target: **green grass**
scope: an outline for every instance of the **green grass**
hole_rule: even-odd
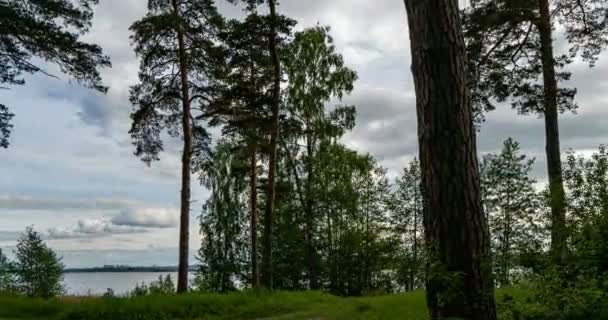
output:
[[[180,296],[151,296],[135,298],[123,298],[109,299],[95,298],[42,300],[8,296],[0,296],[0,320],[31,320],[35,319],[62,320],[152,320],[204,320],[234,319],[279,320],[317,320],[398,319],[427,320],[424,291],[410,293],[372,297],[350,298],[342,298],[316,292],[239,293],[221,294],[192,294]],[[509,290],[511,296],[519,293]]]

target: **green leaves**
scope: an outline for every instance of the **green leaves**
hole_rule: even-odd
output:
[[[197,283],[200,290],[215,291],[230,291],[236,288],[235,280],[244,272],[246,263],[244,259],[246,248],[246,241],[243,230],[246,221],[245,216],[246,202],[243,197],[246,188],[245,177],[247,172],[243,169],[245,165],[234,150],[237,146],[227,140],[223,140],[218,143],[204,180],[205,185],[212,193],[203,206],[203,212],[200,217],[200,229],[202,237],[202,241],[198,257],[202,265],[197,275]]]
[[[484,156],[481,166],[481,177],[482,199],[488,220],[492,243],[492,251],[494,258],[494,270],[500,284],[509,285],[513,279],[511,272],[516,266],[520,266],[521,255],[533,252],[540,253],[544,239],[543,204],[541,197],[536,191],[534,185],[536,181],[529,176],[535,159],[528,159],[525,155],[520,153],[519,143],[510,138],[504,142],[503,148],[500,154],[489,154]]]
[[[0,103],[0,148],[7,148],[9,145],[9,140],[11,130],[13,126],[10,121],[14,116],[14,114],[10,113],[8,108],[4,105]]]
[[[109,57],[103,54],[102,49],[97,45],[80,41],[80,36],[89,31],[93,14],[93,6],[97,4],[99,0],[81,0],[77,2],[68,0],[43,1],[35,0],[22,0],[18,1],[0,1],[0,87],[25,84],[23,73],[41,73],[53,77],[57,76],[48,73],[41,67],[31,62],[33,58],[39,58],[49,63],[57,65],[61,71],[87,87],[105,93],[109,89],[102,84],[99,68],[111,67]],[[0,104],[0,148],[7,148],[9,144],[8,140],[12,126],[10,122],[12,115],[4,105]]]
[[[325,104],[334,99],[341,100],[345,94],[352,92],[357,76],[354,71],[345,66],[342,55],[337,53],[332,39],[329,34],[329,28],[319,26],[296,33],[292,42],[287,47],[283,65],[288,78],[287,97],[286,101],[288,108],[302,123],[303,131],[312,130],[321,136],[337,138],[344,134],[346,130],[350,130],[354,125],[354,107],[338,107],[329,118],[325,113]]]
[[[218,65],[223,63],[221,51],[216,44],[217,36],[217,29],[223,22],[212,1],[178,1],[180,15],[176,16],[169,2],[156,0],[149,3],[149,11],[146,16],[132,24],[130,28],[132,33],[131,38],[136,53],[140,58],[139,84],[130,87],[130,101],[135,106],[131,116],[133,123],[129,132],[136,149],[135,154],[148,164],[159,159],[159,154],[164,150],[163,137],[164,133],[173,138],[182,137],[182,85],[186,85],[190,98],[193,133],[193,153],[196,160],[195,170],[199,170],[202,162],[197,160],[208,158],[210,138],[203,125],[198,121],[216,94]],[[182,66],[178,52],[178,28],[182,28],[185,36],[185,63],[188,83],[182,84]]]
[[[51,249],[42,241],[41,236],[38,232],[34,231],[32,227],[27,227],[25,232],[18,241],[15,252],[15,268],[19,290],[29,296],[33,296],[47,298],[53,297],[64,292],[61,282],[63,278],[63,272],[64,266],[60,258],[57,257],[55,252]]]
[[[537,113],[541,115],[544,111],[544,88],[542,84],[541,51],[537,4],[533,1],[489,0],[478,0],[473,2],[471,7],[463,11],[462,15],[469,61],[470,87],[473,93],[473,102],[477,115],[476,121],[483,121],[483,112],[495,109],[497,103],[508,102],[521,114]],[[562,32],[570,45],[567,52],[555,55],[558,82],[567,82],[571,75],[565,68],[579,56],[593,65],[599,54],[608,44],[608,21],[607,17],[608,5],[605,1],[597,0],[576,1],[560,0],[554,2],[553,12],[558,31]],[[574,100],[576,89],[560,87],[557,94],[559,112],[576,110],[577,106]]]

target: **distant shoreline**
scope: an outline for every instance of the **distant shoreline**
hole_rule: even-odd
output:
[[[123,273],[146,272],[177,272],[178,270],[177,266],[105,266],[101,267],[77,268],[66,268],[63,273],[114,273],[119,272]],[[189,269],[190,272],[195,271],[197,267],[195,266],[190,266]]]

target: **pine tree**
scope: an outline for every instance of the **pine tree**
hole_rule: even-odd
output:
[[[202,169],[193,163],[193,158],[199,166],[207,157],[209,136],[199,121],[194,121],[197,113],[203,113],[205,108],[214,97],[214,81],[224,71],[217,65],[221,65],[223,55],[214,42],[217,26],[223,23],[212,1],[176,0],[167,1],[149,0],[147,16],[131,25],[132,39],[135,46],[135,51],[141,58],[139,78],[141,83],[130,88],[130,99],[136,110],[131,115],[133,122],[130,132],[137,154],[148,164],[159,159],[159,153],[165,150],[161,135],[166,132],[173,137],[179,137],[183,140],[181,182],[179,251],[178,292],[186,292],[188,284],[188,250],[190,203],[190,173]]]
[[[41,73],[52,77],[56,77],[32,62],[32,58],[39,58],[47,62],[58,66],[60,70],[85,86],[101,92],[106,92],[108,87],[102,86],[99,68],[111,67],[110,59],[102,53],[102,49],[97,45],[80,41],[81,36],[89,31],[93,16],[93,6],[97,4],[99,0],[83,0],[76,2],[68,0],[45,1],[25,0],[18,1],[0,1],[0,65],[0,85],[24,85],[25,81],[22,76],[25,73]],[[4,104],[0,104],[0,148],[7,148],[9,144],[9,138],[12,127],[10,121],[13,115]]]
[[[416,90],[418,122],[418,131],[424,203],[424,218],[425,236],[431,267],[427,287],[427,302],[431,319],[444,318],[462,318],[476,320],[496,320],[493,284],[490,265],[490,243],[486,222],[481,203],[476,142],[471,101],[467,83],[466,51],[457,0],[405,0],[411,42],[412,68]]]
[[[576,93],[575,89],[559,87],[559,82],[569,80],[571,74],[562,69],[578,55],[593,65],[602,49],[608,45],[608,2],[601,0],[573,1],[565,0],[510,1],[477,0],[471,2],[471,8],[465,11],[464,17],[469,59],[470,81],[474,93],[473,98],[478,110],[495,108],[493,100],[501,102],[510,99],[513,107],[521,113],[538,113],[544,116],[546,136],[546,150],[552,217],[552,254],[556,262],[563,261],[566,254],[567,233],[565,215],[565,203],[559,136],[558,113],[578,108],[573,100]],[[554,49],[554,26],[557,22],[570,46],[569,53],[557,56]],[[536,81],[542,76],[543,83]]]
[[[481,166],[481,179],[483,186],[483,202],[488,217],[493,250],[495,274],[497,275],[497,282],[503,286],[511,284],[512,276],[512,270],[518,265],[518,256],[532,251],[539,253],[543,238],[542,226],[541,199],[534,188],[535,181],[529,175],[535,160],[526,158],[520,151],[519,143],[510,138],[504,142],[502,151],[499,155],[491,154],[484,156]]]
[[[258,167],[261,151],[266,149],[266,145],[263,141],[269,136],[270,105],[272,101],[271,89],[273,84],[272,71],[272,63],[268,49],[268,41],[266,36],[270,27],[270,20],[268,16],[261,15],[256,11],[256,7],[250,7],[248,16],[242,21],[236,20],[229,21],[220,33],[220,39],[226,53],[226,68],[228,72],[223,76],[221,89],[217,98],[213,103],[209,105],[203,117],[209,120],[211,126],[221,126],[223,135],[237,141],[245,151],[249,159],[250,205],[251,257],[251,279],[253,288],[259,286],[257,230],[258,178],[259,172]],[[281,47],[285,46],[285,40],[295,22],[281,15],[278,26],[280,43]]]
[[[254,10],[263,3],[267,3],[269,14],[269,27],[266,31],[267,48],[270,58],[272,74],[272,81],[270,107],[270,116],[268,124],[269,140],[267,148],[268,160],[268,180],[266,186],[266,206],[263,219],[262,256],[261,285],[271,290],[273,286],[272,239],[273,216],[275,207],[276,183],[278,164],[279,160],[277,154],[279,139],[281,104],[281,87],[282,77],[279,34],[280,34],[281,17],[277,12],[277,0],[227,0],[232,3],[237,3],[241,2],[247,5],[247,10]]]
[[[272,230],[273,214],[275,203],[275,190],[277,167],[277,152],[279,136],[279,118],[281,99],[281,67],[278,44],[278,32],[277,28],[278,22],[278,16],[276,12],[276,0],[267,0],[270,14],[269,48],[273,69],[273,86],[272,91],[271,114],[268,171],[267,193],[266,208],[264,216],[263,244],[262,261],[262,271],[261,284],[268,289],[273,289],[272,260]]]

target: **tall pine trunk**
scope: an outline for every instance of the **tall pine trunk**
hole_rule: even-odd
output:
[[[466,56],[465,45],[459,17],[458,0],[404,0],[408,16],[412,58],[412,68],[416,93],[419,142],[424,204],[424,224],[426,240],[433,266],[428,277],[427,290],[427,303],[431,319],[453,318],[475,320],[496,320],[496,314],[491,267],[489,234],[481,203],[475,132],[472,119],[472,108],[467,83]]]
[[[561,263],[565,257],[566,251],[565,205],[565,195],[563,183],[560,149],[558,115],[558,88],[556,76],[553,46],[552,29],[550,9],[548,0],[539,0],[540,21],[538,23],[541,40],[541,49],[543,70],[544,90],[544,113],[546,137],[546,152],[550,194],[551,216],[552,227],[551,228],[551,251],[554,262]]]
[[[250,209],[251,211],[250,216],[251,246],[251,261],[252,283],[252,288],[256,288],[260,286],[260,281],[258,269],[257,234],[257,148],[256,143],[254,140],[251,152],[250,167]]]
[[[183,107],[182,116],[182,124],[184,144],[182,155],[182,171],[180,209],[179,257],[177,287],[177,293],[185,293],[188,289],[188,270],[189,248],[189,232],[190,190],[191,156],[192,154],[192,129],[190,117],[190,104],[187,69],[188,70],[184,41],[183,28],[180,21],[181,19],[177,0],[172,0],[175,18],[177,22],[177,33],[179,62],[180,68],[182,103]]]
[[[278,54],[277,33],[276,27],[277,23],[276,5],[274,0],[268,0],[271,21],[269,39],[269,49],[273,66],[273,73],[274,81],[272,95],[272,113],[269,152],[269,167],[267,193],[267,204],[264,217],[263,244],[262,271],[262,276],[261,283],[265,288],[272,289],[273,282],[272,267],[272,233],[273,215],[275,200],[275,179],[277,167],[277,145],[279,133],[279,118],[281,70],[280,62]]]

